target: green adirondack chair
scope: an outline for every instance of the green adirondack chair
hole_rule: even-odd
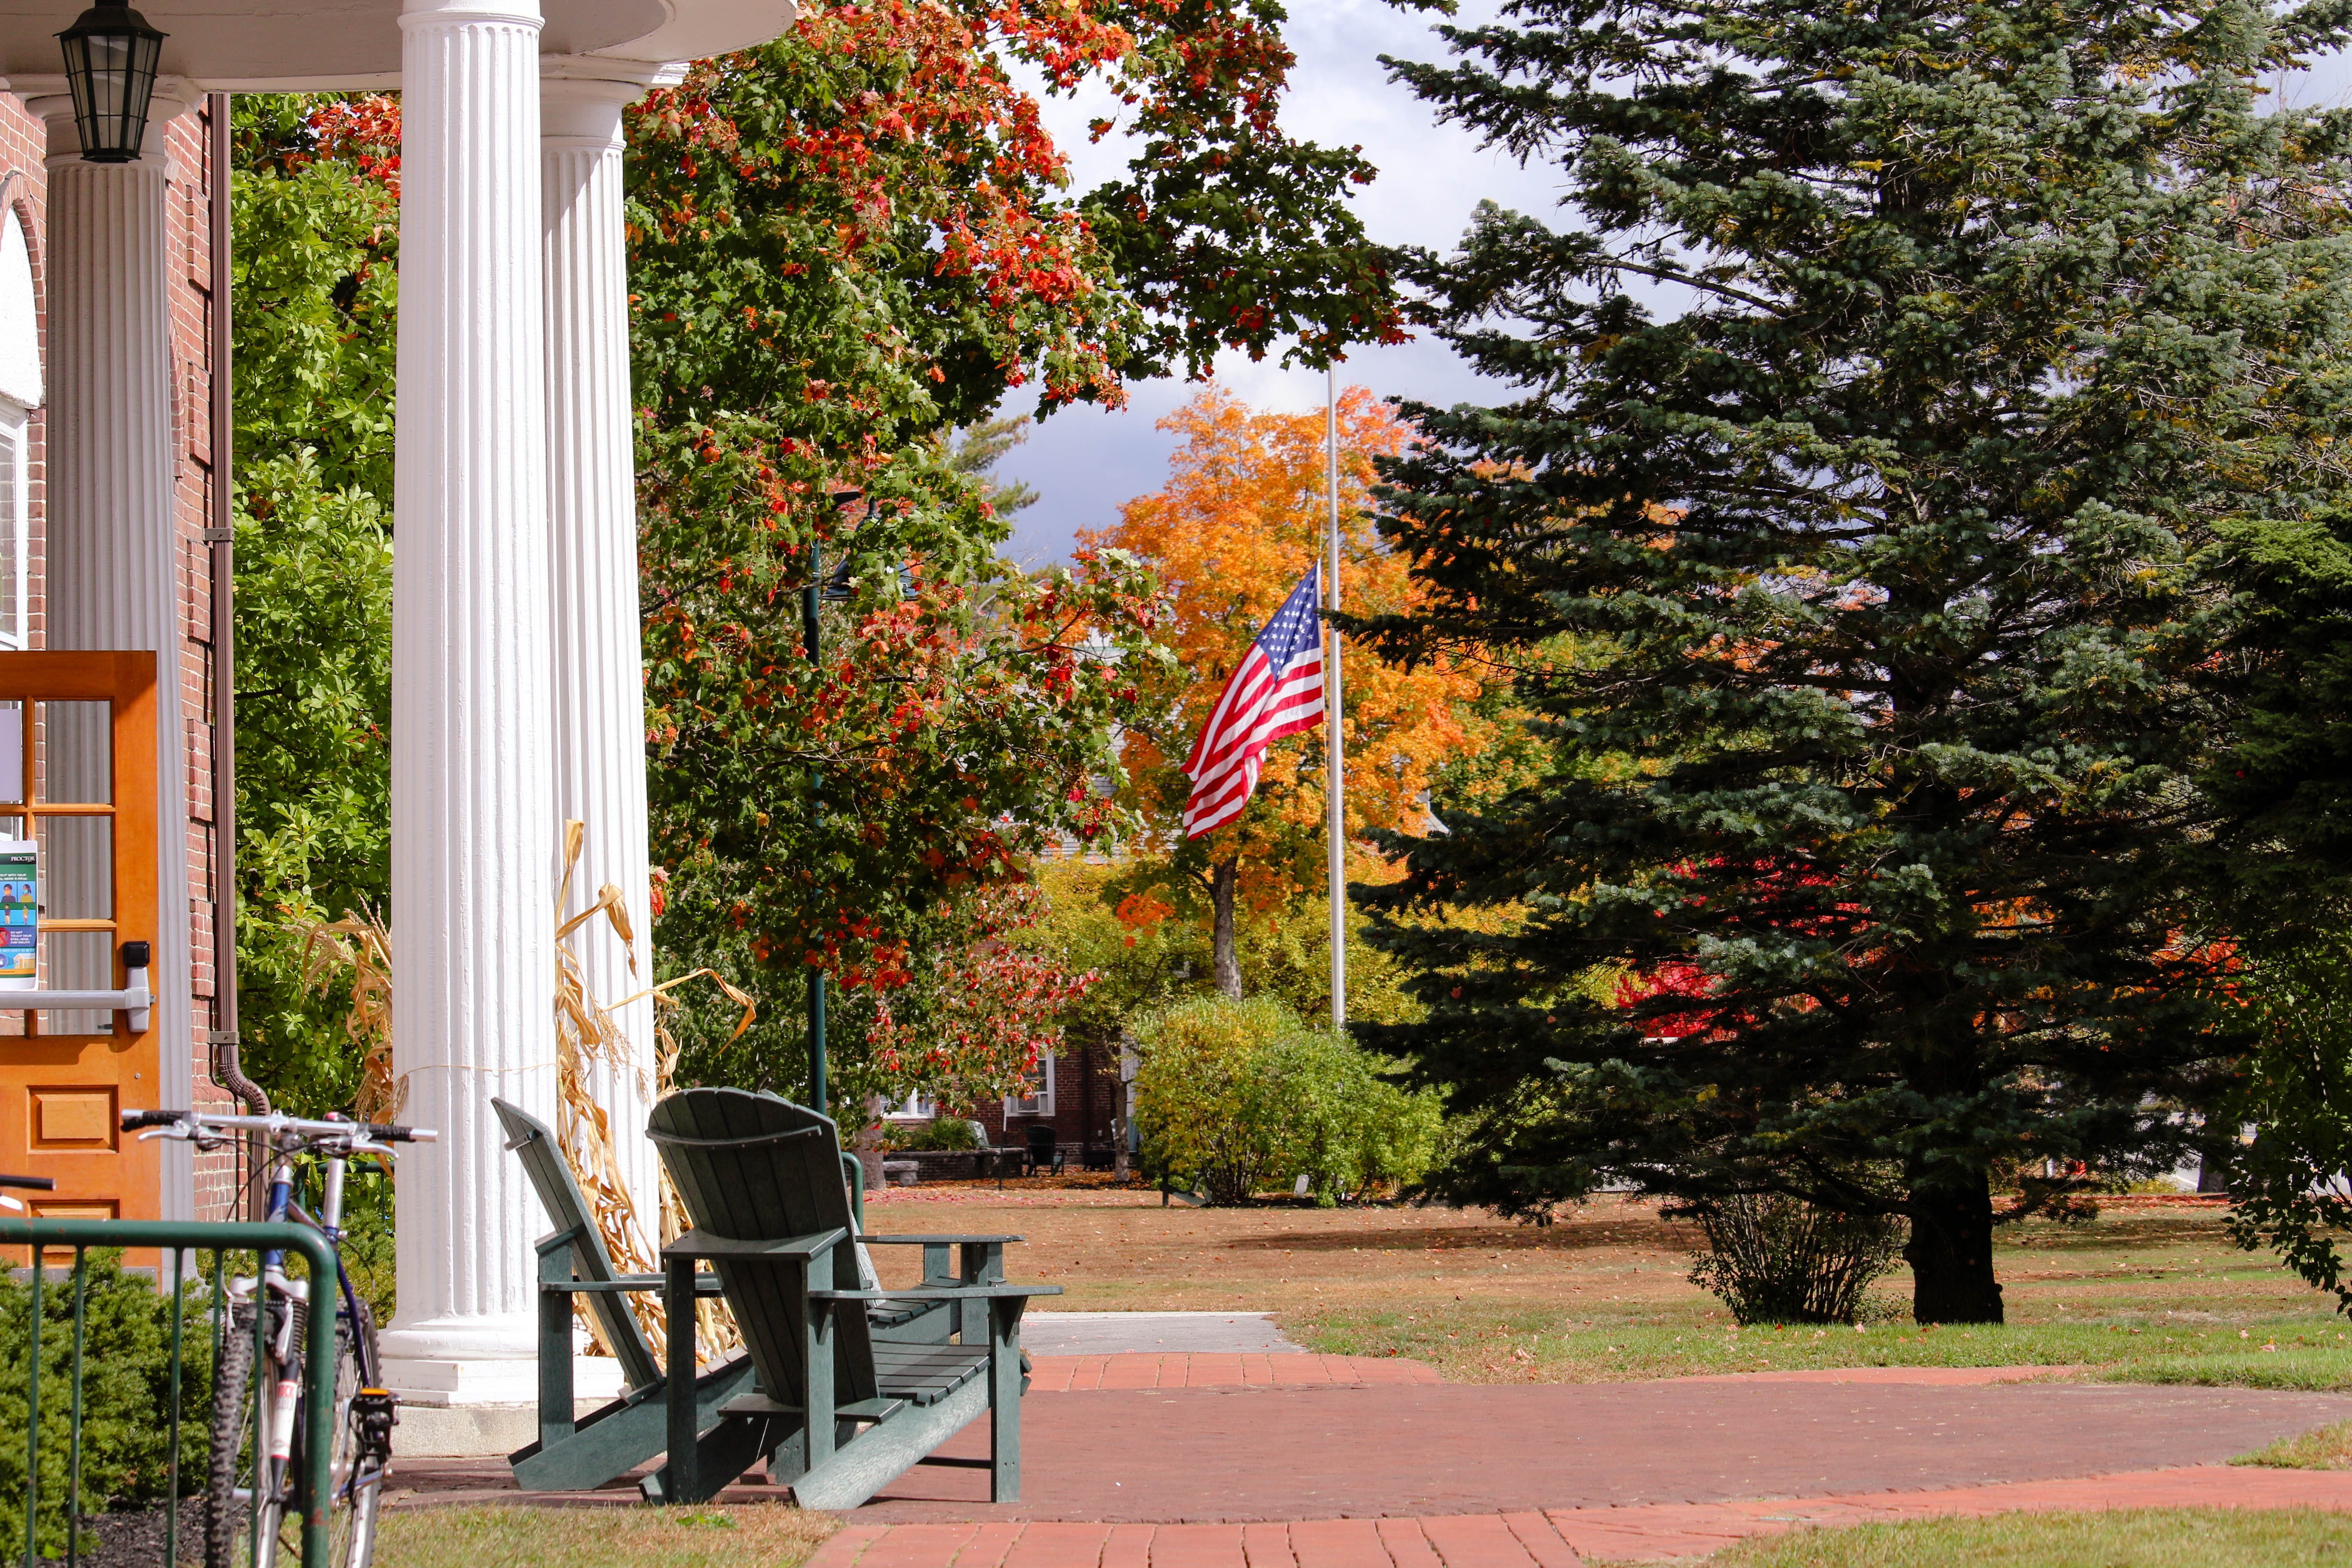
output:
[[[663,1289],[667,1275],[622,1275],[615,1269],[592,1213],[550,1128],[511,1103],[493,1098],[493,1107],[554,1229],[536,1244],[541,1285],[539,1321],[539,1440],[509,1456],[518,1486],[528,1490],[587,1490],[603,1485],[661,1454],[669,1441],[668,1382],[625,1300],[625,1292]],[[619,1362],[625,1391],[618,1399],[574,1420],[572,1298],[583,1294],[602,1338]],[[696,1378],[697,1434],[714,1431],[723,1423],[719,1406],[751,1387],[753,1369],[748,1358],[737,1356]],[[706,1276],[697,1289],[715,1293],[716,1278]]]
[[[722,1414],[765,1423],[757,1446],[767,1454],[770,1479],[790,1485],[802,1507],[853,1509],[919,1462],[989,1468],[992,1500],[1017,1500],[1019,1486],[1019,1403],[1025,1385],[1017,1333],[1027,1299],[1060,1289],[1003,1283],[1003,1236],[859,1237],[842,1182],[837,1129],[830,1119],[770,1094],[703,1088],[671,1095],[655,1109],[648,1129],[695,1228],[663,1249],[673,1302],[690,1302],[703,1261],[711,1264],[756,1370],[758,1389],[723,1402]],[[750,1465],[691,1442],[701,1406],[692,1376],[694,1316],[674,1306],[669,1316],[673,1447],[659,1485],[666,1500],[703,1501]],[[885,1295],[861,1280],[854,1243],[960,1248],[957,1281]],[[876,1336],[861,1307],[892,1299],[949,1304],[960,1342],[916,1344]],[[943,1458],[932,1450],[985,1411],[992,1417],[990,1458]]]
[[[624,1298],[626,1292],[664,1289],[667,1275],[617,1273],[591,1210],[551,1129],[521,1109],[494,1097],[492,1104],[554,1230],[536,1243],[540,1274],[539,1439],[509,1456],[518,1486],[528,1490],[584,1490],[602,1486],[661,1455],[671,1441],[667,1380]],[[737,1452],[755,1453],[760,1424],[722,1415],[725,1403],[753,1389],[753,1364],[740,1354],[696,1376],[694,1428],[714,1468]],[[619,1362],[625,1389],[620,1397],[575,1420],[572,1321],[575,1296],[583,1296],[602,1338]],[[869,1304],[869,1330],[876,1337],[917,1342],[945,1342],[955,1329],[954,1310],[944,1303],[891,1299]],[[926,1254],[928,1283],[952,1284],[943,1247]],[[698,1293],[717,1294],[717,1277],[704,1273],[697,1281]]]

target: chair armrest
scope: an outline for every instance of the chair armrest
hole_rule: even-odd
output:
[[[1018,1235],[861,1235],[856,1239],[866,1245],[941,1245],[957,1244],[978,1245],[1013,1243],[1024,1241],[1024,1237]]]
[[[691,1230],[662,1248],[662,1256],[666,1258],[803,1259],[817,1258],[848,1238],[849,1231],[838,1227],[817,1234],[771,1240],[750,1240],[715,1237]]]
[[[663,1275],[628,1275],[604,1281],[545,1281],[540,1286],[542,1292],[562,1294],[612,1293],[644,1290],[659,1290],[667,1286],[667,1277]],[[698,1274],[695,1282],[698,1294],[720,1294],[721,1287],[716,1274]]]
[[[806,1293],[810,1300],[845,1301],[914,1300],[945,1300],[972,1299],[1024,1298],[1064,1294],[1064,1287],[996,1284],[944,1287],[926,1287],[900,1289],[812,1289]]]

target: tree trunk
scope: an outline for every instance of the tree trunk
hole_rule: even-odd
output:
[[[1230,857],[1214,865],[1211,883],[1213,914],[1213,981],[1218,992],[1237,1002],[1244,995],[1237,957],[1235,930],[1235,894],[1238,857]]]
[[[2001,1289],[1995,1276],[1991,1252],[1992,1212],[1989,1179],[1980,1173],[1953,1183],[1914,1186],[1907,1205],[1911,1233],[1904,1253],[1915,1277],[1914,1317],[1920,1324],[2004,1321]]]

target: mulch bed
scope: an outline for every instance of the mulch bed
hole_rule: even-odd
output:
[[[116,1510],[100,1517],[86,1517],[81,1524],[77,1562],[80,1568],[156,1568],[164,1562],[166,1510],[160,1506]],[[201,1563],[204,1556],[204,1510],[201,1500],[183,1503],[177,1550],[183,1564]],[[39,1560],[47,1563],[64,1563],[63,1553],[57,1557]]]

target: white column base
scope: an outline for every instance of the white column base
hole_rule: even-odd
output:
[[[537,1394],[536,1321],[528,1316],[498,1317],[467,1314],[402,1324],[383,1332],[379,1341],[385,1384],[406,1403],[434,1405],[520,1403],[535,1400]]]
[[[499,1319],[466,1314],[383,1331],[379,1340],[384,1382],[404,1405],[435,1408],[530,1405],[535,1410],[538,1394],[535,1322],[525,1319]],[[622,1393],[621,1373],[616,1358],[576,1352],[572,1367],[576,1399],[602,1403]]]

